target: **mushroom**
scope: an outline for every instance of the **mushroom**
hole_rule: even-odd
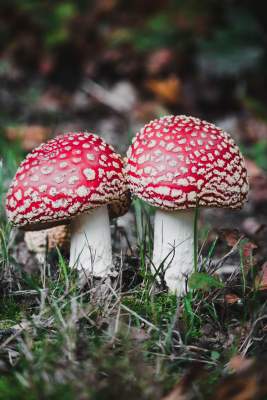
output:
[[[194,209],[198,207],[241,208],[246,199],[248,191],[247,171],[244,164],[244,160],[237,146],[228,134],[214,125],[196,118],[185,116],[166,116],[160,119],[152,121],[146,125],[136,134],[131,145],[128,150],[125,170],[128,176],[128,183],[131,193],[156,207],[154,230],[154,241],[153,264],[158,269],[163,262],[167,267],[165,274],[165,280],[170,291],[180,294],[185,291],[185,276],[192,272],[194,263]]]
[[[70,267],[78,269],[82,284],[90,272],[99,277],[107,276],[112,267],[112,259],[111,240],[108,210],[109,205],[112,214],[117,216],[126,212],[129,206],[129,196],[123,171],[123,163],[120,156],[101,138],[91,133],[83,132],[70,133],[57,137],[43,144],[31,152],[21,164],[12,182],[7,195],[6,208],[9,221],[14,225],[27,230],[40,230],[67,223],[71,223]]]
[[[70,241],[70,237],[69,226],[63,225],[55,226],[55,227],[38,231],[29,231],[25,232],[24,240],[26,244],[29,251],[35,253],[37,259],[41,264],[45,262],[46,257],[46,253],[51,251],[57,248],[64,250],[69,248]]]

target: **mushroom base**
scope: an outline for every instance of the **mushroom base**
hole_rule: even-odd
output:
[[[84,214],[77,217],[71,222],[71,235],[70,258],[70,268],[78,269],[81,287],[86,283],[89,276],[103,277],[108,274],[113,265],[112,260],[111,233],[110,232],[109,219],[107,206],[103,206],[91,211],[91,214]]]
[[[194,211],[189,210],[172,212],[157,210],[155,215],[153,263],[157,271],[162,262],[165,273],[165,281],[170,291],[179,295],[183,294],[185,290],[186,276],[192,273],[194,266],[194,239],[193,235],[194,215]]]

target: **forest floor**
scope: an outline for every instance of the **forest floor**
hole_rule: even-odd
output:
[[[153,241],[151,221],[154,211],[138,200],[134,200],[131,210],[127,215],[112,223],[117,276],[109,282],[90,282],[82,292],[77,286],[75,273],[68,268],[68,250],[50,251],[42,264],[27,247],[22,233],[11,229],[6,223],[2,208],[1,248],[0,353],[0,399],[7,399],[148,399],[264,399],[267,395],[266,379],[267,370],[265,360],[267,347],[266,270],[266,211],[257,197],[256,187],[247,206],[240,212],[208,210],[202,212],[199,223],[199,270],[205,278],[189,281],[187,293],[181,298],[168,294],[164,287],[156,282],[149,265]],[[38,120],[49,120],[49,127],[35,124],[37,103],[31,98],[24,110],[32,116],[33,121],[24,125],[21,121],[21,109],[11,128],[6,122],[1,139],[3,165],[1,187],[3,196],[19,161],[27,151],[56,132],[85,128],[106,134],[105,138],[123,153],[129,142],[125,129],[136,129],[141,122],[130,117],[128,113],[118,114],[104,104],[97,104],[88,117],[81,113],[68,114],[54,110],[39,109]],[[250,166],[257,176],[259,169],[252,160]],[[265,173],[260,172],[261,183]],[[23,101],[28,97],[24,92]],[[245,397],[251,392],[253,397]],[[132,228],[136,221],[137,229]]]

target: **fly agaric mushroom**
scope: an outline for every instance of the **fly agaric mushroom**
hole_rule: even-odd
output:
[[[185,288],[185,274],[192,272],[194,248],[193,237],[194,207],[208,207],[241,208],[246,199],[248,191],[247,171],[244,164],[244,160],[237,146],[228,134],[214,125],[196,118],[184,116],[165,116],[146,125],[136,134],[131,145],[128,150],[125,170],[127,174],[130,191],[136,196],[157,208],[155,217],[153,265],[157,268],[165,261],[168,265],[165,275],[167,285],[171,291],[181,294]]]
[[[12,182],[7,195],[6,209],[9,221],[16,226],[29,230],[37,230],[49,228],[56,225],[71,223],[70,267],[77,267],[82,283],[90,271],[96,276],[104,277],[110,270],[112,266],[111,240],[108,213],[108,208],[110,204],[111,214],[125,213],[129,204],[129,197],[123,170],[123,163],[119,155],[101,138],[91,133],[77,132],[59,136],[43,144],[31,152],[21,164]],[[120,202],[122,207],[117,207]]]
[[[24,240],[26,244],[29,251],[35,253],[37,260],[41,263],[45,263],[46,254],[47,250],[49,252],[57,248],[64,250],[69,248],[70,240],[70,235],[69,226],[63,225],[55,226],[55,227],[43,230],[37,231],[28,231],[25,233]]]

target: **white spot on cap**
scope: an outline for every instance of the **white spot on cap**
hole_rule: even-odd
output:
[[[84,197],[88,195],[89,191],[87,187],[83,185],[84,186],[80,186],[76,191],[76,193],[77,193],[79,197]]]
[[[86,156],[89,161],[93,161],[95,158],[94,154],[90,153],[89,152]]]
[[[64,182],[64,176],[62,175],[57,175],[59,176],[55,176],[54,181],[59,184],[63,182]]]
[[[180,178],[179,180],[178,178],[178,184],[182,186],[188,186],[189,184],[188,180],[184,178]]]
[[[54,169],[52,166],[43,166],[41,169],[41,173],[46,175],[52,173]]]
[[[39,180],[39,176],[38,175],[34,175],[30,177],[30,180],[34,182],[37,182]]]
[[[47,188],[47,185],[42,185],[39,187],[39,191],[42,193],[46,192]]]
[[[19,189],[18,191],[14,193],[15,198],[19,201],[22,199],[22,191]]]
[[[83,172],[87,180],[94,180],[96,175],[94,170],[89,168],[87,168],[83,170]]]
[[[72,185],[76,183],[78,180],[79,182],[79,180],[78,176],[73,175],[73,176],[70,177],[68,181],[68,183]]]

